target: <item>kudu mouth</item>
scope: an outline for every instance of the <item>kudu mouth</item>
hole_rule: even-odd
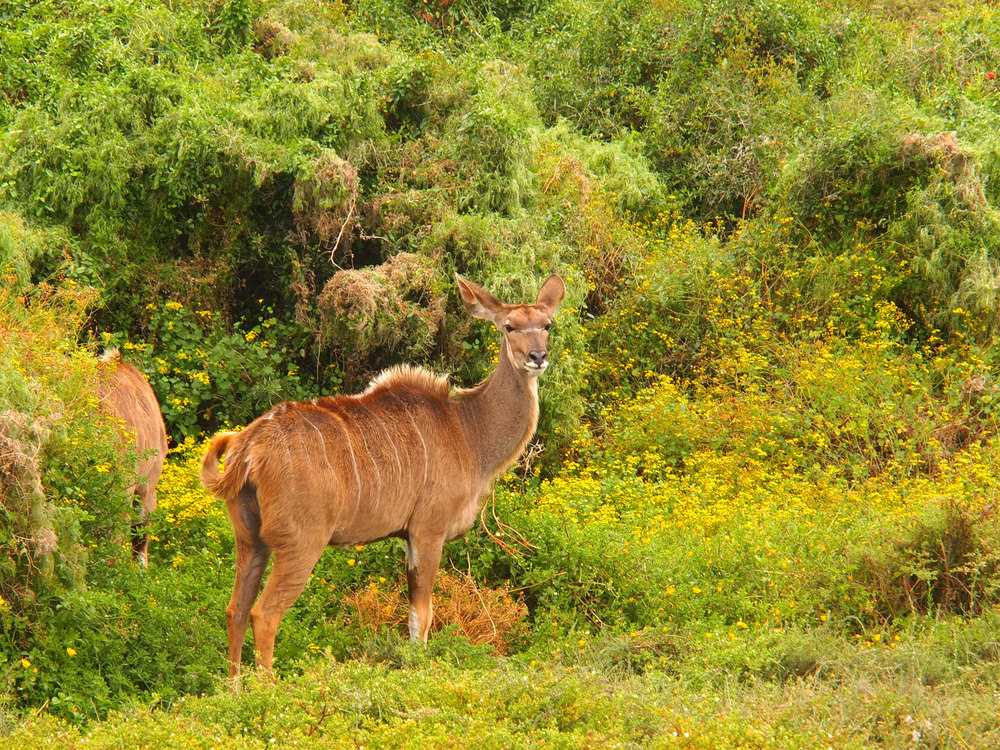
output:
[[[547,358],[541,362],[529,361],[524,364],[524,369],[528,374],[538,376],[544,373],[549,366],[549,362]]]

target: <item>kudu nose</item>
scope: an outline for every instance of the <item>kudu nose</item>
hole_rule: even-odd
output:
[[[532,363],[536,365],[540,366],[546,362],[547,358],[547,351],[543,350],[533,350],[529,352],[529,357]]]

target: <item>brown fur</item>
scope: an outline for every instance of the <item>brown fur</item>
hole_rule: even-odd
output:
[[[117,348],[106,351],[99,360],[108,372],[98,389],[102,407],[123,422],[129,446],[139,456],[135,469],[139,481],[126,491],[133,496],[133,506],[142,520],[133,525],[133,559],[144,567],[148,561],[148,533],[138,531],[148,523],[145,519],[156,507],[156,486],[161,474],[167,450],[165,426],[156,396],[143,375],[138,369],[123,360]]]
[[[227,611],[230,675],[237,676],[247,623],[252,620],[259,665],[270,669],[276,630],[284,613],[304,589],[313,568],[327,545],[355,545],[390,537],[406,539],[411,638],[427,640],[432,614],[430,597],[444,541],[459,537],[470,528],[480,508],[481,497],[498,474],[514,462],[534,433],[538,416],[537,377],[547,366],[547,327],[565,291],[561,278],[550,276],[532,305],[507,306],[484,290],[458,277],[463,302],[472,315],[493,321],[503,335],[497,369],[483,382],[472,389],[452,391],[446,380],[417,367],[396,367],[383,373],[361,394],[280,404],[238,433],[221,433],[214,438],[202,463],[201,476],[204,486],[226,501],[236,540],[236,579]],[[265,567],[272,554],[275,559],[267,582],[255,606]],[[225,472],[219,473],[219,461],[225,454]]]

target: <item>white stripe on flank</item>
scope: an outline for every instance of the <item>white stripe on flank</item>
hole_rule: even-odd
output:
[[[381,484],[381,477],[378,465],[375,460],[370,447],[367,442],[363,429],[359,429],[358,432],[364,445],[367,454],[375,475],[377,485],[377,489],[373,494],[373,507],[377,507],[380,502],[380,496],[382,491]]]
[[[359,470],[353,448],[349,431],[343,419],[337,415],[337,418],[341,421],[354,472],[357,485],[357,489],[356,506],[354,516],[355,519],[359,513],[362,497],[362,488]]]
[[[403,481],[403,476],[402,465],[400,459],[396,442],[387,428],[381,419],[375,419],[376,423],[381,427],[386,436],[388,444],[392,446],[394,453],[398,472],[397,477],[398,481]]]
[[[320,429],[303,413],[301,416],[318,434],[322,447],[325,461],[332,474],[336,477],[336,473],[329,459],[324,435]]]
[[[415,420],[409,410],[405,406],[404,408],[413,426],[422,445],[424,456],[424,487],[426,487],[429,460],[426,443]]]
[[[295,474],[292,470],[293,459],[289,447],[289,443],[287,439],[285,439],[286,430],[283,424],[279,421],[275,421],[275,424],[279,431],[282,437],[281,443],[286,454],[288,471],[288,481],[291,483],[294,491],[295,478]]]

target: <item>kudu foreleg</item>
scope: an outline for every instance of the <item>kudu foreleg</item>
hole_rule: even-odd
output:
[[[411,538],[407,540],[407,572],[409,600],[409,635],[412,640],[427,641],[433,617],[432,596],[435,578],[440,565],[444,539],[425,539],[415,540]]]

